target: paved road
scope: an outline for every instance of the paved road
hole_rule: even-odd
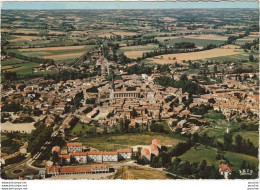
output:
[[[4,166],[5,173],[7,177],[7,178],[12,179],[18,179],[19,177],[20,176],[34,174],[38,174],[39,170],[40,169],[30,165],[31,159],[30,155],[28,155],[28,157],[24,160],[18,163],[6,166],[5,168]],[[16,173],[13,172],[17,170],[19,170],[22,172]]]

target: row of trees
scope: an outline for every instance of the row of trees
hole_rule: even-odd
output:
[[[39,151],[40,151],[41,147],[45,144],[46,141],[50,140],[52,132],[52,128],[51,127],[47,127],[45,124],[39,123],[36,127],[36,129],[32,131],[32,132],[29,139],[29,143],[28,149],[31,154],[34,155]]]
[[[140,39],[134,40],[131,42],[127,42],[127,46],[131,46],[142,45],[146,45],[152,43],[158,44],[159,43],[157,39],[153,38],[155,39]]]

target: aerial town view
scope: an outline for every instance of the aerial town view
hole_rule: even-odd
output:
[[[258,156],[259,140],[259,8],[192,8],[178,9],[172,8],[158,9],[75,9],[38,10],[1,9],[1,18],[1,179],[36,180],[101,179],[111,180],[119,179],[255,179],[259,177],[259,160]]]

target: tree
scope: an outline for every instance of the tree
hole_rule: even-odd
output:
[[[228,133],[225,133],[224,136],[224,148],[227,150],[231,148],[233,140],[232,138],[232,134]]]
[[[249,60],[250,62],[254,62],[254,57],[251,53],[249,56]]]
[[[241,152],[242,144],[242,140],[243,140],[241,136],[242,135],[237,135],[235,138],[235,144],[236,150],[237,152]]]

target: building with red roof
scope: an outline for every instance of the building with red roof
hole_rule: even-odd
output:
[[[150,146],[151,155],[152,154],[156,156],[160,155],[159,154],[159,150],[157,146],[158,145],[152,144]]]
[[[152,144],[156,145],[160,150],[161,148],[161,142],[157,139],[153,139],[152,142]]]
[[[149,162],[151,161],[151,153],[149,149],[145,148],[144,147],[141,151],[141,156],[143,160],[144,158],[144,161]]]
[[[233,168],[233,167],[227,164],[220,164],[219,169],[220,175],[224,176],[225,179],[228,179],[228,176],[232,174]]]
[[[70,142],[72,143],[67,143],[67,150],[69,153],[76,152],[82,152],[82,148],[83,149],[82,143],[76,142]]]

